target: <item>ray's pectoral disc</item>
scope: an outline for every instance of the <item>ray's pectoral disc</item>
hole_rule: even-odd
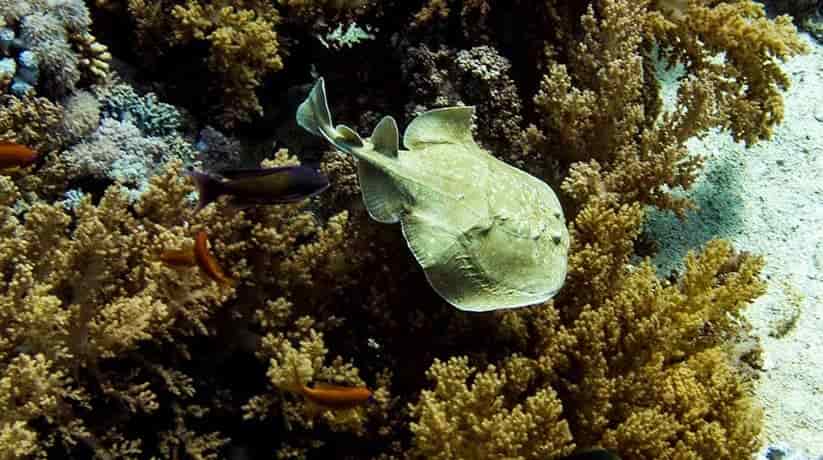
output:
[[[450,107],[428,111],[415,118],[406,129],[402,141],[407,150],[401,150],[397,125],[392,117],[383,117],[370,138],[364,140],[349,127],[332,124],[322,77],[298,109],[297,122],[308,131],[324,137],[339,150],[355,156],[364,202],[370,216],[379,222],[400,223],[408,245],[423,269],[432,287],[448,302],[461,310],[484,311],[518,307],[540,303],[554,296],[562,286],[566,275],[569,237],[559,200],[552,189],[544,182],[495,158],[475,142],[471,133],[472,107]]]

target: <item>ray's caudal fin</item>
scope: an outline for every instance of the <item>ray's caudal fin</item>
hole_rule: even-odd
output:
[[[332,123],[330,111],[328,106],[323,78],[321,76],[315,84],[304,102],[299,105],[296,118],[299,125],[313,134],[321,136],[325,138],[339,149],[347,153],[352,153],[353,149],[363,147],[364,143],[360,136],[354,131],[346,126],[340,125],[335,128]]]

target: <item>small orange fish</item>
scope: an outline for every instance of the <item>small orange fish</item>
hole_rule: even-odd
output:
[[[30,148],[24,145],[7,141],[0,141],[0,170],[18,167],[19,168],[25,167],[34,163],[38,159],[38,154]]]
[[[159,259],[169,265],[177,267],[192,267],[197,265],[197,263],[193,249],[189,248],[190,249],[166,249],[159,255]]]
[[[234,284],[234,281],[224,273],[214,257],[209,251],[208,247],[207,234],[204,230],[200,230],[195,237],[194,256],[198,266],[211,278],[218,283],[229,286]]]
[[[317,383],[314,388],[310,388],[303,384],[299,389],[299,393],[311,402],[323,409],[340,410],[348,409],[360,406],[368,401],[372,398],[372,393],[367,387],[351,387],[341,386],[323,383]]]

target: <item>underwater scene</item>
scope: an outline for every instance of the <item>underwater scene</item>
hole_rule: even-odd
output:
[[[823,43],[823,2],[815,0],[0,0],[0,459],[668,460],[823,460]]]

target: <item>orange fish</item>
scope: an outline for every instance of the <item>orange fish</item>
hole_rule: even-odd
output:
[[[197,263],[193,249],[166,249],[159,255],[159,259],[169,265],[177,267],[192,267],[198,264]]]
[[[194,254],[195,260],[200,267],[210,278],[219,283],[225,285],[233,285],[234,281],[224,273],[214,257],[209,251],[208,247],[207,234],[204,230],[200,230],[195,237]]]
[[[7,141],[0,141],[0,170],[18,167],[25,167],[34,163],[38,159],[38,154],[30,148],[24,145]]]
[[[348,409],[360,406],[368,401],[372,398],[372,393],[367,387],[351,387],[341,386],[323,383],[317,383],[313,389],[303,385],[299,388],[298,392],[311,402],[323,409],[340,410]]]

